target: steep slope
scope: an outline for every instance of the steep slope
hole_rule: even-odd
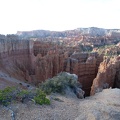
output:
[[[93,95],[98,92],[102,91],[104,89],[111,87],[116,87],[120,88],[120,56],[113,58],[107,58],[100,64],[98,72],[96,77],[93,81],[93,83],[91,89],[91,95]]]

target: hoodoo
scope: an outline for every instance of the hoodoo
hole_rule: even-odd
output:
[[[77,29],[69,31],[59,32],[45,31],[18,32],[17,35],[19,36],[13,35],[9,35],[5,36],[0,34],[0,69],[8,74],[13,77],[21,79],[23,81],[28,81],[28,82],[36,85],[47,79],[52,77],[63,71],[75,74],[78,76],[78,79],[82,86],[82,88],[85,92],[86,95],[90,95],[90,90],[92,95],[97,91],[101,91],[101,89],[108,87],[119,86],[119,65],[115,65],[119,63],[119,57],[112,61],[112,60],[108,58],[103,61],[103,57],[107,54],[111,55],[111,51],[115,55],[119,54],[119,43],[120,34],[118,30],[109,30],[97,28],[91,27],[93,28],[87,28]],[[115,44],[111,47],[106,49],[101,48],[106,45],[110,46],[111,44]],[[33,33],[31,37],[31,32]]]

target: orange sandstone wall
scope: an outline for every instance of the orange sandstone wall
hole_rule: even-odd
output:
[[[89,92],[92,85],[93,80],[96,76],[99,64],[103,61],[102,60],[103,57],[98,55],[97,53],[92,54],[75,52],[77,50],[74,48],[63,48],[60,46],[48,43],[36,41],[20,40],[16,38],[15,39],[14,36],[9,38],[5,37],[0,37],[0,70],[4,69],[5,70],[11,75],[22,78],[22,80],[26,80],[32,83],[37,84],[43,81],[56,75],[60,72],[65,71],[72,73],[74,73],[78,75],[78,79],[82,85],[86,93],[86,95],[89,95]]]
[[[93,95],[98,92],[100,92],[104,89],[111,87],[116,87],[120,88],[120,56],[117,56],[117,57],[109,59],[109,58],[104,60],[100,65],[99,68],[96,78],[93,80],[93,83],[91,89],[91,95]]]

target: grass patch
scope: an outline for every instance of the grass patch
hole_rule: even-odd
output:
[[[50,104],[50,101],[47,97],[46,99],[46,95],[43,91],[39,90],[32,90],[34,91],[25,90],[18,88],[8,87],[3,90],[0,90],[0,104],[4,105],[5,106],[9,105],[12,101],[16,102],[19,101],[17,102],[21,102],[23,103],[25,99],[32,100],[36,101],[34,102],[41,105],[44,104],[48,104],[46,105]]]

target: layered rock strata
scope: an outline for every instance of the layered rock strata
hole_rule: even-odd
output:
[[[39,41],[21,40],[15,38],[15,36],[8,36],[6,37],[2,36],[0,42],[0,69],[3,70],[3,69],[12,76],[21,78],[22,80],[26,80],[30,82],[31,83],[37,84],[45,80],[46,79],[51,78],[61,72],[64,71],[71,73],[77,74],[79,82],[82,84],[83,90],[87,91],[86,92],[86,95],[89,95],[89,93],[93,80],[97,74],[97,70],[99,65],[102,60],[102,56],[100,56],[96,53],[89,54],[87,53],[80,53],[78,50],[78,48],[68,47],[65,48],[61,46],[43,42]],[[75,52],[75,51],[77,51],[79,52]]]
[[[118,56],[114,58],[109,59],[111,58],[107,58],[100,64],[98,72],[96,77],[93,81],[93,83],[91,89],[91,95],[93,95],[98,92],[102,91],[104,89],[111,87],[116,87],[120,88],[120,56]]]
[[[33,45],[32,41],[24,40],[22,40],[16,39],[16,36],[0,36],[0,70],[5,70],[12,75],[17,75],[17,74],[21,76],[22,78],[24,74],[25,71],[26,73],[26,70],[30,72],[31,68],[32,70],[33,65],[32,60],[33,52],[33,48],[32,44]]]

